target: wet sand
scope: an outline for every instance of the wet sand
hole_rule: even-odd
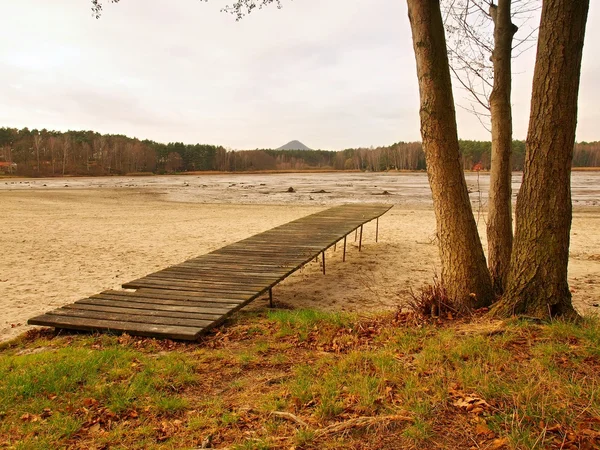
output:
[[[120,177],[20,180],[0,179],[0,215],[2,259],[0,265],[0,340],[6,340],[28,329],[25,323],[30,317],[107,289],[115,289],[125,282],[336,204],[355,202],[381,202],[395,205],[380,221],[380,242],[375,244],[375,223],[365,226],[363,251],[359,252],[351,237],[347,261],[342,264],[340,251],[328,250],[327,275],[323,276],[317,263],[311,263],[274,289],[275,301],[289,306],[369,313],[396,308],[407,296],[409,291],[429,282],[439,267],[437,248],[433,242],[435,223],[425,174],[333,174],[222,175],[161,177]],[[600,173],[574,174],[573,191],[575,210],[574,214],[569,276],[574,302],[581,311],[595,311],[600,300],[600,209],[597,205]],[[467,174],[475,210],[480,206],[476,174]],[[487,176],[482,175],[479,181],[483,208],[486,200]],[[479,216],[480,232],[485,233],[484,213]],[[264,307],[268,299],[258,299],[252,307]],[[294,187],[295,193],[286,192],[288,187]],[[392,195],[378,195],[387,190]],[[520,177],[515,175],[515,188]]]

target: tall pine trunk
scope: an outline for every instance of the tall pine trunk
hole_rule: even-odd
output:
[[[503,299],[494,307],[497,315],[523,314],[543,318],[558,316],[577,317],[573,308],[567,278],[567,271],[569,252],[569,238],[572,212],[570,178],[577,117],[577,103],[582,55],[589,0],[545,0],[543,3],[534,78],[523,182],[517,199],[515,240],[506,290]]]
[[[492,144],[491,149],[491,166],[487,229],[488,251],[488,263],[495,293],[502,294],[510,264],[513,235],[512,231],[511,176],[512,117],[511,100],[511,58],[513,37],[518,28],[511,22],[511,0],[498,0],[498,5],[490,5],[490,14],[494,22],[494,47],[491,58],[493,63],[494,81],[490,101]]]
[[[423,148],[426,156],[427,170],[433,198],[442,267],[442,280],[450,296],[466,307],[478,307],[488,305],[493,297],[492,285],[469,198],[460,155],[453,97],[443,24],[438,0],[407,0],[415,53],[420,94],[420,113]]]

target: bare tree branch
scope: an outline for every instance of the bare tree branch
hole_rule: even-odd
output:
[[[495,6],[494,0],[442,0],[446,30],[448,35],[448,53],[453,75],[463,89],[467,91],[471,100],[471,106],[464,109],[476,115],[481,114],[479,118],[481,123],[486,117],[485,112],[489,112],[489,99],[493,86],[493,64],[491,60],[494,47],[494,24],[492,13]],[[512,57],[517,57],[534,46],[537,28],[532,30],[528,27],[523,27],[534,15],[541,6],[541,0],[512,0],[512,21],[516,22],[515,31],[522,29],[528,33],[524,37],[516,36],[513,50],[518,48],[523,50]],[[485,126],[488,131],[490,126]]]
[[[481,100],[481,94],[475,91],[475,89],[468,83],[463,82],[462,77],[456,77],[466,91],[468,91],[477,102],[485,109],[489,110],[489,102],[487,96],[484,95],[485,101]],[[451,67],[451,71],[456,75],[455,69]]]
[[[224,6],[221,11],[229,13],[235,16],[237,22],[245,16],[250,14],[254,9],[261,9],[266,6],[273,4],[275,4],[278,9],[282,8],[281,0],[236,0],[233,4]],[[92,4],[92,15],[97,19],[101,17],[103,9],[103,3],[117,3],[121,0],[91,0]],[[209,0],[199,0],[206,2]]]

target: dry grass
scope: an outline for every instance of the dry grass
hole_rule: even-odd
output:
[[[265,311],[243,315],[198,343],[183,343],[125,336],[55,334],[40,330],[5,346],[0,351],[0,447],[25,449],[56,448],[166,448],[295,449],[502,448],[597,448],[600,444],[600,334],[597,321],[589,318],[578,325],[556,322],[544,326],[517,321],[487,323],[447,320],[441,325],[418,323],[409,313],[365,318],[310,311]]]
[[[409,298],[407,301],[407,307],[414,315],[424,320],[440,318],[447,318],[452,319],[458,316],[461,312],[460,306],[448,296],[445,288],[440,282],[438,277],[434,276],[432,284],[422,286],[416,294],[411,288]]]

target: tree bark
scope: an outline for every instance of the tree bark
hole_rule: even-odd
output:
[[[428,176],[432,192],[442,268],[442,281],[449,296],[465,307],[481,307],[489,304],[493,296],[491,281],[469,198],[460,155],[453,97],[443,24],[438,0],[407,0],[415,53],[420,94],[421,133],[426,159]]]
[[[567,278],[569,250],[569,239],[572,211],[570,181],[571,165],[576,131],[578,93],[582,55],[589,0],[545,0],[543,3],[534,76],[530,119],[523,182],[517,199],[515,240],[506,290],[503,299],[495,306],[495,314],[503,316],[522,314],[543,318],[562,316],[570,318],[578,316],[572,305]]]
[[[490,14],[494,23],[494,47],[491,59],[493,64],[494,78],[493,88],[490,97],[491,129],[492,138],[491,153],[491,165],[487,229],[488,251],[488,264],[495,293],[500,295],[503,291],[510,264],[513,237],[512,226],[511,182],[512,178],[511,163],[512,127],[511,90],[511,58],[513,37],[518,28],[511,22],[511,0],[498,0],[498,5],[490,5]]]

